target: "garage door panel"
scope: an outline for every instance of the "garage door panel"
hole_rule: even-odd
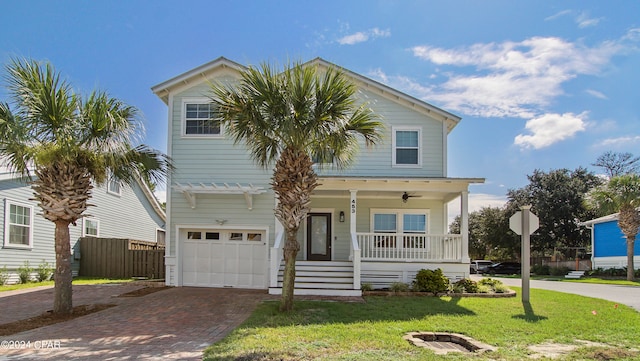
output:
[[[267,284],[267,248],[264,243],[255,241],[240,240],[232,240],[228,237],[223,239],[210,240],[204,239],[198,241],[182,239],[182,263],[183,285],[188,286],[221,287],[228,286],[242,288],[265,288]],[[233,233],[237,235],[236,231],[208,230],[206,232]],[[247,231],[251,233],[259,233],[264,240],[264,231]],[[189,232],[182,232],[185,238]],[[205,232],[200,230],[192,230],[196,232]]]

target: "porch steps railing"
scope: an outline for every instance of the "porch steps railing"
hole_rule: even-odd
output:
[[[362,291],[353,289],[353,263],[348,261],[296,261],[296,277],[294,294],[299,295],[351,296],[360,296]],[[282,262],[278,270],[277,283],[277,287],[273,287],[269,290],[271,294],[280,294],[282,291],[282,284],[284,276],[284,262]]]

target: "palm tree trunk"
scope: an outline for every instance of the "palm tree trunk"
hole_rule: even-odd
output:
[[[54,275],[55,286],[54,289],[54,301],[53,312],[57,314],[68,314],[72,313],[72,279],[71,258],[70,243],[69,222],[61,221],[55,221],[55,241],[56,267]]]
[[[635,276],[634,273],[635,269],[634,268],[634,252],[635,238],[627,238],[627,280],[630,281],[634,281]]]
[[[295,270],[295,262],[300,246],[297,240],[296,234],[292,232],[287,232],[287,239],[283,250],[285,263],[283,279],[282,296],[281,298],[280,311],[285,312],[293,309],[293,305],[296,273]]]

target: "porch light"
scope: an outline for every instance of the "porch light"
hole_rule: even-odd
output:
[[[345,220],[345,215],[344,211],[340,211],[339,216],[339,222],[344,222]]]

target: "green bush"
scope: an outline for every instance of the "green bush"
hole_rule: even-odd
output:
[[[533,265],[530,271],[536,275],[550,275],[550,266],[548,265]]]
[[[6,265],[1,268],[0,269],[0,286],[5,285],[7,282],[9,278],[9,273],[7,269],[7,267]]]
[[[433,270],[423,269],[419,270],[412,284],[413,291],[421,292],[442,293],[447,291],[449,286],[449,281],[447,277],[445,277],[441,269],[437,268],[439,269]]]
[[[477,293],[491,293],[493,288],[487,285],[483,285],[479,284]]]
[[[33,268],[31,268],[29,262],[25,261],[23,265],[23,266],[18,267],[17,272],[18,272],[19,282],[24,284],[29,282],[31,279],[31,273],[33,272]]]
[[[36,268],[37,278],[38,282],[41,282],[48,281],[51,277],[53,273],[53,269],[49,263],[44,260],[39,265],[37,269]]]
[[[407,292],[409,291],[409,287],[406,283],[400,282],[394,282],[390,285],[389,289],[394,292]]]
[[[495,285],[493,289],[493,292],[498,293],[508,293],[510,290],[507,286],[503,284],[498,284],[500,285]]]
[[[478,283],[469,279],[462,279],[454,283],[453,288],[454,292],[459,293],[477,293],[478,291]]]
[[[373,289],[372,284],[370,283],[362,283],[361,286],[361,291],[372,291]]]
[[[550,275],[555,276],[562,276],[567,274],[571,270],[567,267],[551,267],[550,270]]]

